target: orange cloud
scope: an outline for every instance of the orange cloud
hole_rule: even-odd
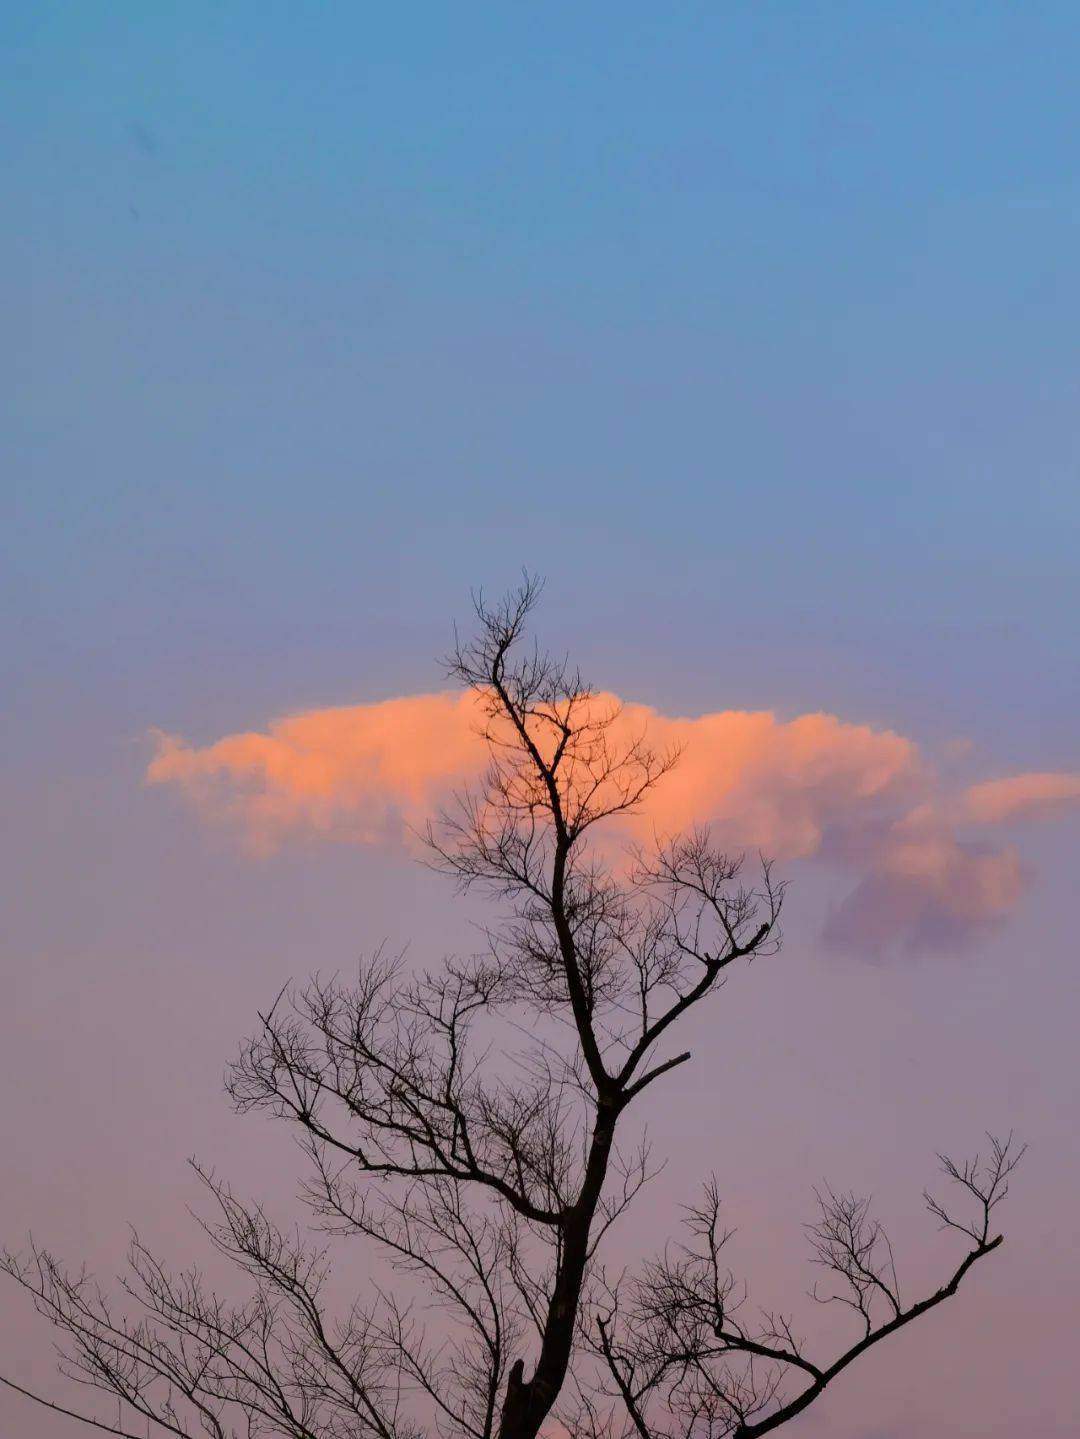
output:
[[[400,833],[404,823],[421,824],[456,785],[479,774],[488,753],[477,731],[480,717],[474,694],[416,695],[372,704],[311,710],[272,721],[266,732],[238,733],[203,748],[192,747],[172,735],[158,734],[158,751],[146,775],[151,782],[178,784],[205,814],[238,822],[251,848],[265,853],[291,835],[305,834],[362,843],[380,843]]]
[[[990,828],[1020,814],[1035,816],[1080,797],[1080,776],[1029,774],[973,786],[957,802],[950,797],[913,742],[889,730],[847,723],[830,714],[807,714],[786,722],[770,712],[721,711],[692,718],[669,717],[645,705],[624,704],[615,723],[615,739],[646,733],[657,749],[679,745],[681,761],[625,824],[629,834],[672,833],[705,822],[732,848],[757,848],[785,860],[817,857],[853,874],[856,887],[830,919],[829,937],[838,944],[879,947],[900,939],[921,946],[954,942],[1008,913],[1022,894],[1025,875],[1014,851],[959,838],[955,816]],[[367,844],[399,843],[411,827],[421,826],[458,787],[480,777],[487,761],[479,702],[474,694],[440,693],[303,712],[273,721],[265,731],[234,734],[201,748],[162,734],[147,778],[179,787],[205,815],[235,823],[252,849],[264,853],[297,836]],[[597,695],[597,706],[618,705],[615,695]]]
[[[456,787],[480,776],[488,751],[478,732],[483,718],[475,695],[442,693],[303,712],[271,722],[266,732],[236,733],[201,749],[168,735],[158,735],[158,752],[147,772],[150,781],[176,783],[209,815],[238,821],[254,849],[272,849],[291,834],[313,834],[355,842],[382,843],[405,824],[421,824]],[[599,694],[594,701],[597,710],[619,707],[612,734],[616,744],[644,732],[658,749],[681,746],[681,760],[630,823],[632,828],[676,832],[707,819],[730,833],[731,841],[790,857],[815,854],[821,846],[824,830],[855,808],[867,808],[912,787],[920,767],[916,747],[894,733],[848,724],[830,715],[810,714],[785,723],[769,712],[718,712],[695,718],[670,718],[644,705],[620,704],[615,695]]]

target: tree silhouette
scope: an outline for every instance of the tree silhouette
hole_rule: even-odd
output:
[[[223,1301],[197,1270],[175,1273],[134,1238],[118,1308],[84,1272],[69,1273],[45,1250],[3,1255],[3,1266],[65,1339],[63,1372],[118,1399],[115,1426],[31,1393],[29,1397],[111,1434],[303,1439],[412,1439],[439,1433],[473,1439],[533,1439],[550,1420],[577,1436],[761,1436],[802,1411],[858,1356],[952,1295],[973,1264],[1001,1244],[990,1223],[1022,1150],[993,1139],[987,1163],[943,1164],[974,1205],[972,1221],[927,1198],[934,1215],[967,1238],[967,1251],[941,1288],[917,1302],[903,1302],[887,1236],[858,1196],[822,1191],[810,1243],[827,1279],[814,1298],[852,1308],[860,1326],[855,1343],[830,1360],[811,1359],[786,1315],[746,1316],[746,1296],[727,1267],[715,1183],[689,1212],[687,1240],[618,1283],[607,1281],[598,1255],[606,1234],[653,1172],[647,1147],[618,1148],[618,1125],[637,1097],[692,1056],[668,1047],[683,1016],[717,992],[729,967],[779,950],[783,887],[763,860],[752,883],[704,829],[639,850],[615,851],[610,837],[678,760],[617,724],[618,713],[565,662],[526,642],[525,627],[540,587],[530,579],[494,608],[478,599],[476,636],[455,646],[449,670],[479,697],[491,762],[481,782],[432,823],[425,837],[432,865],[500,902],[504,917],[486,932],[484,953],[419,974],[377,952],[352,984],[319,978],[280,993],[229,1070],[227,1089],[239,1111],[262,1110],[292,1125],[307,1160],[302,1192],[312,1224],[289,1232],[207,1170],[197,1169],[212,1204],[203,1226],[212,1246],[246,1277],[246,1298]],[[317,1232],[365,1239],[388,1257],[400,1280],[361,1296],[333,1317],[328,1250],[311,1241]]]

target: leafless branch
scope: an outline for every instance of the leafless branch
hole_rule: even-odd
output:
[[[990,1135],[990,1158],[959,1163],[942,1156],[943,1172],[974,1201],[975,1217],[959,1217],[928,1195],[927,1204],[943,1225],[967,1236],[972,1245],[938,1290],[917,1302],[903,1304],[891,1242],[864,1198],[827,1189],[818,1193],[819,1220],[807,1227],[814,1259],[834,1281],[823,1294],[816,1286],[812,1296],[820,1303],[841,1303],[859,1316],[860,1337],[831,1361],[810,1360],[789,1316],[761,1312],[751,1325],[743,1318],[748,1294],[722,1260],[732,1234],[720,1226],[719,1196],[714,1182],[686,1218],[692,1242],[666,1251],[627,1286],[621,1309],[618,1288],[610,1292],[607,1312],[598,1315],[594,1346],[609,1376],[609,1394],[619,1397],[640,1439],[688,1433],[706,1416],[712,1432],[747,1439],[770,1432],[807,1408],[837,1376],[867,1350],[951,1297],[975,1262],[1001,1245],[1002,1235],[991,1236],[990,1214],[1007,1195],[1009,1178],[1025,1150]]]

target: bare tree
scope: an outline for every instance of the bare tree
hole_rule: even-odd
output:
[[[771,1432],[807,1408],[842,1371],[867,1350],[953,1295],[974,1263],[1000,1246],[1003,1236],[991,1234],[991,1212],[1008,1194],[1008,1179],[1024,1152],[1012,1142],[989,1136],[990,1154],[984,1164],[977,1157],[961,1166],[940,1155],[943,1172],[968,1193],[972,1214],[960,1218],[927,1192],[926,1205],[944,1226],[965,1235],[971,1245],[939,1289],[913,1303],[902,1301],[891,1242],[881,1224],[871,1217],[869,1199],[827,1190],[818,1194],[819,1218],[807,1227],[815,1263],[826,1271],[827,1280],[811,1292],[817,1303],[846,1305],[858,1317],[858,1337],[835,1357],[821,1362],[809,1358],[789,1316],[762,1311],[750,1322],[743,1318],[748,1292],[725,1264],[723,1253],[733,1234],[721,1227],[719,1194],[714,1180],[707,1186],[702,1201],[687,1211],[688,1242],[666,1252],[627,1284],[623,1308],[618,1285],[606,1290],[606,1307],[598,1306],[591,1343],[607,1373],[606,1396],[617,1401],[615,1423],[607,1410],[604,1432],[653,1439],[680,1434],[726,1435],[748,1439]],[[579,1432],[598,1432],[599,1405],[591,1398],[578,1416]]]
[[[592,835],[636,810],[678,758],[655,750],[565,662],[524,642],[539,586],[531,580],[495,608],[477,601],[477,637],[455,647],[449,669],[479,697],[491,759],[486,775],[426,832],[431,863],[467,889],[480,887],[506,909],[479,956],[418,975],[377,953],[352,984],[325,978],[279,995],[229,1071],[227,1090],[240,1111],[260,1109],[291,1123],[309,1164],[302,1194],[313,1219],[308,1233],[286,1231],[201,1169],[214,1216],[203,1224],[212,1246],[248,1278],[246,1299],[224,1303],[196,1270],[175,1275],[135,1238],[118,1309],[83,1271],[72,1275],[41,1249],[2,1263],[66,1340],[63,1372],[117,1399],[117,1424],[85,1418],[98,1429],[233,1439],[406,1439],[434,1433],[480,1439],[532,1439],[555,1414],[580,1434],[623,1427],[641,1436],[761,1435],[803,1409],[860,1353],[952,1294],[973,1262],[1000,1244],[989,1223],[1018,1154],[996,1142],[989,1167],[948,1168],[983,1208],[970,1226],[931,1201],[935,1213],[974,1245],[941,1291],[904,1308],[885,1236],[859,1200],[825,1191],[811,1242],[836,1287],[817,1298],[851,1305],[865,1326],[860,1340],[828,1365],[811,1362],[784,1317],[744,1323],[733,1277],[724,1270],[716,1188],[691,1215],[691,1244],[648,1265],[626,1285],[607,1286],[596,1258],[603,1237],[653,1172],[647,1147],[618,1148],[619,1122],[640,1094],[692,1056],[668,1047],[680,1019],[720,988],[731,965],[779,950],[783,889],[764,860],[752,884],[743,879],[744,861],[721,852],[705,829],[615,858]],[[311,1243],[316,1233],[365,1238],[388,1258],[399,1278],[333,1315],[328,1251]]]

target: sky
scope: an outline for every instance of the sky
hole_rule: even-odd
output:
[[[851,1380],[799,1432],[865,1439],[1070,1432],[1080,1164],[1075,1135],[1078,614],[1075,553],[1080,512],[1080,17],[1072,3],[434,5],[15,3],[5,8],[0,86],[7,223],[0,229],[3,739],[1,1238],[36,1237],[107,1276],[120,1267],[130,1220],[181,1263],[198,1252],[185,1159],[193,1152],[286,1205],[296,1184],[292,1153],[259,1121],[230,1115],[220,1074],[260,1007],[290,975],[348,967],[384,939],[428,958],[469,939],[469,916],[445,881],[417,867],[406,829],[476,769],[469,717],[440,664],[477,586],[497,595],[526,567],[547,576],[539,632],[659,735],[687,742],[684,770],[650,824],[716,823],[733,845],[767,846],[790,880],[783,956],[727,988],[697,1068],[679,1071],[651,1120],[672,1164],[621,1243],[631,1259],[701,1178],[704,1148],[770,1294],[803,1290],[800,1227],[822,1175],[880,1194],[915,1273],[934,1228],[919,1206],[937,1152],[1013,1126],[1032,1145],[1008,1208],[1008,1242],[957,1301]],[[58,1396],[46,1328],[0,1290],[5,1370]],[[53,1439],[78,1429],[0,1392],[0,1435]],[[736,1103],[714,1101],[726,1075],[739,1077]]]

